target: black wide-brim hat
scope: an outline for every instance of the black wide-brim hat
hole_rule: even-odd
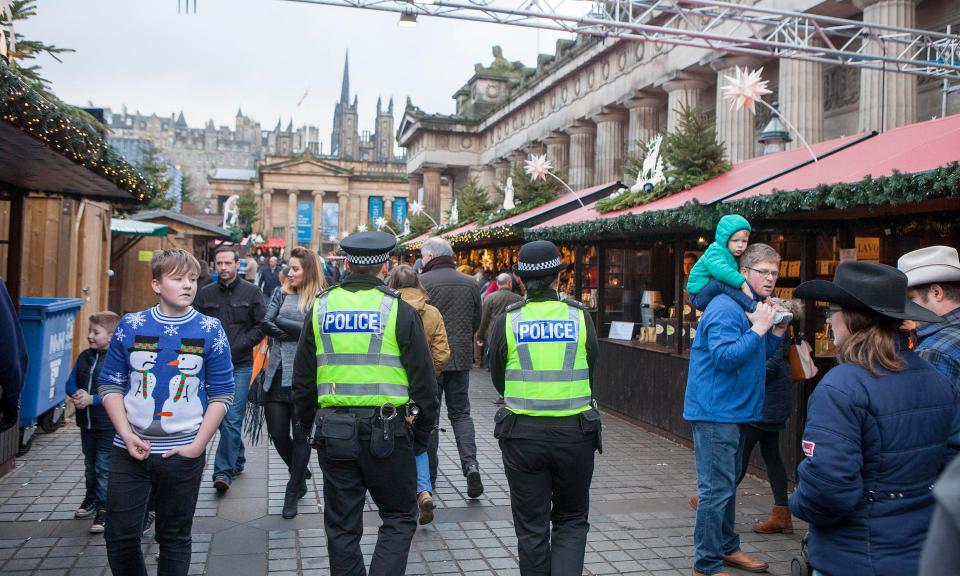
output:
[[[909,300],[907,296],[907,276],[896,268],[884,264],[855,261],[844,261],[837,266],[833,281],[815,280],[802,283],[795,289],[794,297],[829,302],[846,309],[880,315],[896,319],[929,322],[944,322],[943,318]]]
[[[568,267],[562,260],[558,249],[552,242],[544,240],[538,240],[521,245],[518,263],[514,265],[513,269],[516,274],[522,278],[530,278],[554,276]]]

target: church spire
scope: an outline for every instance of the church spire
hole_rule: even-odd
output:
[[[349,53],[347,49],[345,56],[344,70],[343,74],[340,103],[341,102],[349,106],[349,96],[350,92],[349,85]]]

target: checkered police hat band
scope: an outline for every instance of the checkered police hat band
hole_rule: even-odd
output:
[[[538,263],[530,263],[518,262],[517,267],[518,271],[528,272],[546,270],[558,267],[562,265],[561,259],[559,257],[555,259]]]
[[[385,252],[385,253],[373,255],[355,255],[347,254],[347,260],[351,263],[359,265],[371,265],[386,262],[389,258],[390,252]]]

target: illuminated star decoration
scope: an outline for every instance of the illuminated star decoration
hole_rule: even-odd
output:
[[[724,99],[731,101],[730,110],[742,110],[747,107],[751,113],[756,114],[756,104],[763,105],[780,118],[783,122],[799,139],[813,158],[814,162],[819,161],[816,155],[801,133],[775,108],[763,100],[763,96],[773,93],[767,88],[768,81],[762,80],[762,67],[751,72],[746,68],[736,67],[734,77],[723,75],[728,84],[722,87]]]
[[[573,189],[562,179],[552,172],[553,167],[545,155],[534,155],[529,159],[525,161],[525,171],[534,181],[539,180],[546,180],[548,175],[565,187],[571,193],[572,193],[582,207],[584,206],[583,202]]]
[[[425,211],[423,205],[419,200],[415,200],[410,204],[409,209],[412,214],[416,215],[423,214],[433,223],[434,227],[439,228],[440,226],[436,221],[429,213]]]
[[[363,223],[362,223],[357,226],[357,232],[363,232],[367,231],[367,225]]]
[[[380,231],[385,228],[396,237],[398,237],[397,233],[389,226],[387,224],[387,220],[382,216],[375,219],[375,225],[377,230]]]

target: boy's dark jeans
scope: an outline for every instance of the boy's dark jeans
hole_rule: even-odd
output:
[[[157,576],[186,576],[190,565],[192,523],[205,461],[205,453],[196,458],[188,458],[177,455],[164,459],[160,454],[151,454],[146,461],[138,461],[131,457],[126,450],[114,447],[110,465],[105,536],[109,564],[114,575],[147,576],[141,548],[141,539],[145,514],[152,494],[156,496],[155,537],[160,547]]]
[[[113,448],[114,430],[81,429],[81,446],[85,464],[85,483],[86,487],[85,500],[92,500],[97,510],[105,509],[106,505],[110,460]]]
[[[711,280],[701,291],[696,294],[689,294],[690,303],[698,310],[703,311],[712,299],[721,294],[726,294],[742,307],[746,312],[754,312],[758,303],[751,297],[747,295],[741,290],[728,285],[718,280]]]

